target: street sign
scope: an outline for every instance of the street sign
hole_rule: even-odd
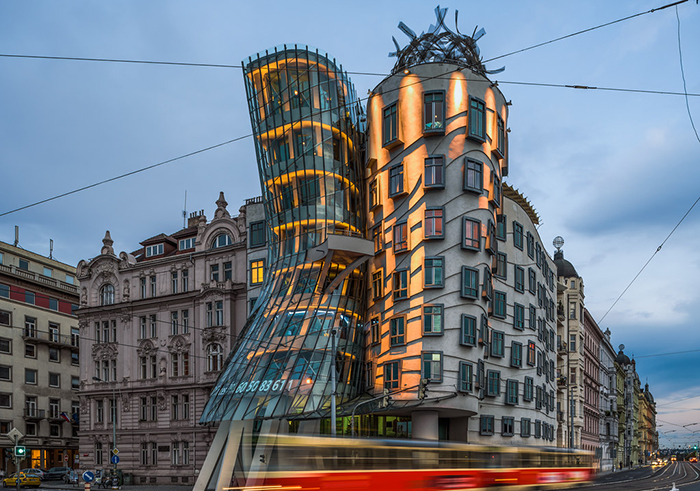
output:
[[[5,435],[16,444],[24,435],[16,428],[13,428]]]
[[[118,464],[120,460],[118,456],[117,455],[113,455],[111,458],[111,463],[114,464]]]
[[[95,476],[94,473],[90,472],[91,471],[87,471],[82,474],[83,481],[86,483],[90,483],[94,480]]]
[[[112,451],[112,453],[116,456],[119,452],[120,451],[116,448],[115,447]]]
[[[69,458],[68,455],[65,455],[64,457],[64,461],[67,462],[68,462]]]

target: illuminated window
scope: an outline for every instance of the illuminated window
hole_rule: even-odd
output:
[[[459,392],[472,392],[473,388],[473,365],[470,363],[461,361],[459,367],[460,367],[459,378]]]
[[[424,164],[424,186],[427,187],[444,188],[444,160],[443,156],[433,156],[425,159]]]
[[[494,416],[490,415],[480,415],[480,435],[493,435],[494,429]]]
[[[262,283],[264,278],[264,258],[259,260],[254,260],[250,262],[250,268],[251,274],[250,279],[251,285],[256,285]]]
[[[514,321],[513,325],[514,329],[520,330],[524,330],[524,306],[515,302],[514,307]]]
[[[422,352],[422,358],[421,377],[434,382],[442,382],[442,353],[438,352]]]
[[[110,284],[106,284],[100,288],[100,305],[113,305],[115,300],[114,295],[115,295],[114,286]]]
[[[469,129],[468,136],[481,142],[485,141],[485,103],[478,99],[472,97],[470,98],[469,121]]]
[[[444,237],[443,232],[443,208],[436,208],[434,209],[425,209],[424,230],[425,239],[440,239]]]
[[[425,305],[422,307],[423,313],[423,333],[429,335],[441,335],[443,332],[443,305]]]
[[[390,346],[399,346],[405,344],[405,317],[401,316],[390,319]]]
[[[396,223],[393,230],[393,245],[394,253],[406,252],[408,249],[408,226],[406,222]]]
[[[463,188],[465,191],[469,191],[481,194],[483,189],[483,163],[469,159],[465,159],[464,181]]]
[[[441,287],[444,286],[444,257],[429,257],[425,259],[424,270],[424,287],[429,288]]]
[[[511,366],[516,367],[522,367],[522,344],[518,342],[513,341],[511,345],[511,358],[510,362]]]
[[[372,273],[372,292],[374,300],[380,299],[383,295],[383,271],[384,270],[380,269]]]
[[[479,280],[479,274],[477,269],[471,268],[463,265],[462,270],[462,281],[461,296],[467,298],[476,299],[478,294]]]
[[[435,131],[440,132],[444,132],[444,92],[433,92],[424,94],[424,123],[423,128],[424,132],[431,132]]]
[[[382,225],[380,224],[372,229],[372,238],[374,245],[374,253],[376,254],[383,251],[384,248],[382,234]]]
[[[462,249],[480,250],[481,228],[481,223],[477,220],[471,219],[467,217],[463,217],[463,234]]]
[[[255,247],[264,245],[266,240],[265,231],[265,221],[259,221],[251,223],[250,228],[250,247]]]
[[[528,344],[527,355],[527,364],[531,366],[535,366],[536,360],[536,347],[534,342],[529,340]]]
[[[397,102],[383,109],[383,146],[386,146],[398,140],[398,119]]]
[[[392,167],[389,171],[389,196],[394,197],[404,193],[404,179],[403,164]]]
[[[394,300],[404,299],[408,297],[408,270],[399,270],[394,272],[393,277],[393,294]]]
[[[464,314],[462,314],[461,319],[461,344],[467,346],[476,346],[476,317]]]
[[[384,364],[383,368],[384,372],[384,388],[392,390],[393,389],[398,389],[400,385],[400,372],[399,361],[395,361],[393,362],[389,362]]]
[[[515,247],[523,251],[523,226],[519,222],[513,221],[513,242]]]

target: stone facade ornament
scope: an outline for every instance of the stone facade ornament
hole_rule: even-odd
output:
[[[220,194],[219,198],[216,202],[217,208],[214,219],[226,218],[230,218],[230,215],[226,208],[228,204],[225,200],[223,190]]]
[[[101,254],[106,255],[104,254],[114,255],[113,242],[111,238],[110,232],[107,230],[105,234],[105,236],[102,241],[103,242],[103,246],[101,249]]]

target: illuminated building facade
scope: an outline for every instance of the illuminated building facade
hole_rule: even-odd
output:
[[[372,251],[372,243],[364,239],[365,223],[362,178],[360,108],[348,76],[331,58],[307,47],[286,46],[252,56],[244,64],[244,75],[254,137],[269,241],[266,274],[252,313],[200,420],[204,423],[220,423],[219,432],[203,468],[196,489],[207,484],[212,477],[217,480],[216,489],[227,483],[237,459],[240,436],[253,429],[253,420],[263,420],[262,432],[287,431],[281,421],[303,419],[299,431],[318,431],[319,418],[329,416],[334,382],[339,406],[360,394],[362,379],[360,361],[363,353],[364,265]]]
[[[367,385],[375,395],[389,390],[393,401],[385,413],[403,416],[411,437],[501,444],[552,445],[555,435],[555,365],[556,359],[555,268],[537,233],[538,217],[524,196],[502,182],[508,173],[507,131],[508,105],[502,93],[486,76],[474,39],[454,33],[443,25],[445,10],[437,10],[438,25],[419,37],[403,25],[412,42],[397,53],[398,60],[391,74],[374,89],[368,102],[367,164],[369,205],[368,230],[376,248],[369,267],[368,344],[366,362]],[[428,394],[422,394],[421,379],[428,379]]]

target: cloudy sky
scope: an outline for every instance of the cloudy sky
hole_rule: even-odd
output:
[[[233,65],[227,68],[71,61],[0,57],[0,240],[13,243],[15,224],[21,228],[20,246],[48,256],[50,239],[54,239],[54,257],[69,264],[98,255],[105,230],[110,229],[117,251],[137,249],[139,241],[161,232],[171,233],[181,228],[185,193],[188,212],[203,209],[211,218],[219,191],[224,191],[232,214],[249,198],[260,194],[251,137],[135,175],[12,214],[8,211],[91,184],[247,135],[251,132],[240,66],[245,57],[279,44],[308,44],[330,54],[350,73],[360,97],[380,82],[392,67],[393,35],[403,46],[408,38],[396,28],[400,20],[419,33],[434,21],[434,5],[424,1],[291,2],[259,0],[255,2],[154,0],[56,2],[7,0],[0,3],[0,54],[144,60]],[[613,309],[612,305],[700,196],[700,144],[692,128],[683,96],[611,90],[578,90],[533,84],[571,85],[683,93],[675,6],[487,63],[488,68],[506,67],[506,71],[493,77],[512,104],[510,116],[510,175],[506,181],[527,196],[543,220],[539,232],[551,255],[554,236],[565,237],[564,253],[585,280],[586,304],[603,329],[611,328],[614,346],[625,343],[627,354],[634,355],[642,383],[648,382],[657,402],[661,427],[661,444],[685,444],[690,438],[681,425],[700,422],[700,292],[695,283],[700,274],[700,205],[692,210]],[[477,25],[488,33],[478,42],[485,60],[566,35],[666,5],[670,0],[492,1],[449,3],[448,25],[454,26],[454,10],[458,8],[460,32],[471,33]],[[687,92],[700,94],[700,7],[692,0],[678,6]],[[700,97],[690,96],[689,107],[700,127]]]

